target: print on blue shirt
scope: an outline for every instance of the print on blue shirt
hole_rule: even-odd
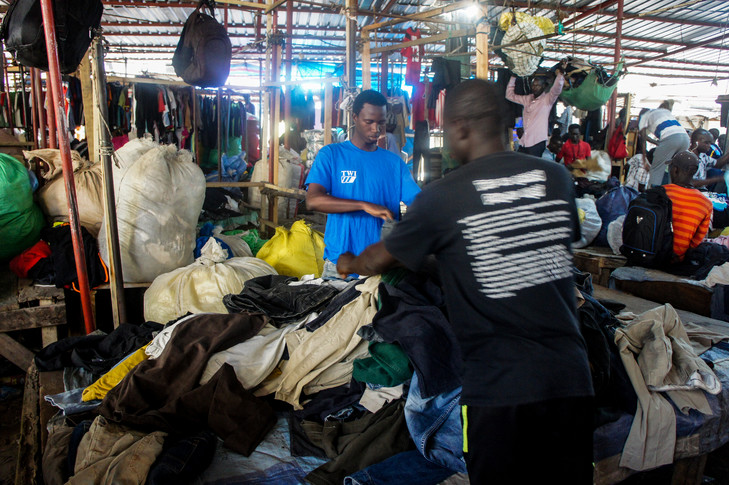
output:
[[[420,191],[403,160],[390,152],[380,148],[371,152],[361,150],[348,141],[343,143],[327,145],[319,151],[305,184],[315,183],[323,186],[329,195],[338,198],[370,202],[387,207],[398,218],[401,200],[408,206]],[[380,240],[380,232],[383,220],[372,216],[363,211],[335,214],[328,214],[324,240],[325,246],[324,258],[336,263],[340,254],[349,251],[356,255],[360,253],[368,246]]]

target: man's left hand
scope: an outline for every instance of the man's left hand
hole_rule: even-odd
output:
[[[348,275],[355,272],[351,270],[351,266],[356,256],[350,252],[346,252],[341,254],[338,258],[337,263],[337,271],[342,279],[347,279]]]

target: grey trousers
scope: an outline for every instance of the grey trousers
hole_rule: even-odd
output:
[[[688,150],[690,143],[689,136],[685,133],[676,133],[660,140],[656,148],[650,170],[650,185],[655,186],[662,185],[668,162],[672,159],[675,154],[681,151]]]

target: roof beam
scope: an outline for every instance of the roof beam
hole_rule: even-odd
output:
[[[645,43],[653,43],[667,45],[679,46],[692,48],[699,47],[710,49],[726,50],[726,47],[719,45],[709,45],[702,42],[696,43],[682,42],[652,38],[622,35],[622,41],[631,41]],[[603,32],[585,30],[574,34],[579,35],[609,38],[615,38],[615,34]],[[716,42],[717,40],[721,40],[721,36],[712,39],[712,42]],[[576,42],[579,46],[583,42]],[[626,45],[623,49],[630,49]]]
[[[563,21],[563,25],[566,26],[572,24],[601,10],[612,5],[616,4],[618,0],[605,0],[599,4],[586,10],[581,11],[581,13],[575,17]]]

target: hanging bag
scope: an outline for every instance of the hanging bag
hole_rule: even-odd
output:
[[[182,78],[187,84],[203,87],[216,87],[224,85],[229,75],[232,55],[232,45],[225,29],[214,17],[214,0],[202,0],[196,9],[187,19],[173,57],[172,63],[176,74]],[[211,16],[200,11],[205,5],[209,8]]]
[[[53,4],[60,71],[64,74],[73,73],[77,69],[93,38],[92,30],[99,28],[103,11],[102,0],[54,0]],[[0,27],[0,34],[8,51],[12,53],[17,62],[25,66],[48,71],[48,61],[40,0],[15,0],[9,7]]]

